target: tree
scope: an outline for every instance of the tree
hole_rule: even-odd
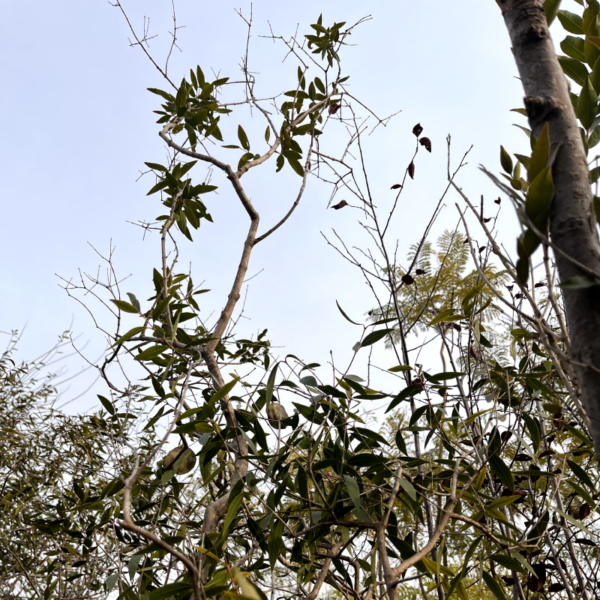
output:
[[[163,71],[168,90],[150,89],[158,100],[159,135],[170,150],[167,163],[146,162],[153,178],[148,194],[157,200],[157,220],[144,225],[160,250],[149,299],[136,289],[125,288],[108,254],[105,280],[92,276],[65,283],[68,295],[86,298],[91,314],[109,310],[115,328],[104,330],[112,346],[98,369],[106,385],[98,414],[75,419],[33,407],[54,394],[49,387],[35,393],[25,384],[2,388],[2,419],[21,437],[6,437],[7,459],[1,465],[4,517],[2,594],[30,598],[104,597],[187,600],[343,597],[357,600],[413,598],[531,598],[535,594],[591,599],[598,594],[597,467],[587,425],[578,404],[564,323],[564,311],[547,245],[543,244],[543,274],[532,268],[529,288],[521,278],[523,266],[503,253],[482,199],[479,210],[458,185],[465,158],[448,175],[448,184],[404,271],[395,257],[394,215],[417,163],[433,145],[419,124],[413,129],[416,152],[389,199],[373,199],[363,150],[365,108],[349,93],[341,58],[351,27],[342,22],[326,25],[320,17],[303,39],[276,38],[297,62],[296,85],[277,99],[257,100],[247,56],[242,65],[241,101],[225,76],[209,81],[199,65],[176,86]],[[340,322],[356,328],[357,342],[345,366],[336,359],[326,368],[291,355],[277,356],[264,329],[248,340],[234,332],[241,289],[254,247],[288,224],[312,174],[335,184],[334,191],[356,201],[368,243],[328,240],[359,272],[373,291],[380,318],[362,320],[340,309]],[[212,297],[177,267],[179,244],[192,242],[200,225],[221,227],[226,238],[229,223],[212,223],[209,198],[221,185],[248,215],[248,229],[228,295],[212,323],[199,311]],[[276,172],[289,168],[300,180],[280,221],[259,231],[260,216],[244,187],[247,172],[262,172],[274,162]],[[501,157],[512,187],[501,187],[518,206],[525,205],[550,152],[547,133],[535,140],[531,156]],[[465,203],[457,206],[462,226],[441,240],[452,261],[427,262],[432,251],[427,238],[446,193],[454,188]],[[265,123],[264,145],[236,120],[230,128],[239,106],[250,106]],[[406,334],[415,324],[444,349],[442,370],[429,356],[422,336],[409,348]],[[349,132],[348,146],[339,154],[327,150],[328,132],[336,127]],[[488,237],[486,246],[475,245],[470,216]],[[371,349],[388,342],[386,361],[373,363]],[[463,279],[464,248],[468,248],[474,269]],[[39,430],[42,457],[30,451]],[[434,313],[414,313],[413,301]],[[5,368],[5,381],[13,381],[18,374]],[[431,272],[411,274],[426,263]],[[345,200],[336,209],[354,210]],[[27,544],[17,548],[22,531]],[[62,456],[68,467],[55,466]]]
[[[544,127],[549,127],[550,147],[549,160],[554,191],[551,201],[525,211],[530,221],[530,233],[523,238],[520,254],[523,267],[520,276],[521,284],[528,280],[525,267],[534,248],[541,242],[552,246],[562,286],[569,331],[569,352],[577,377],[576,385],[591,426],[597,454],[600,458],[600,344],[597,333],[600,329],[600,248],[593,196],[589,185],[590,177],[586,158],[588,147],[595,142],[598,134],[594,134],[598,104],[597,89],[600,85],[597,80],[599,51],[597,46],[600,29],[598,24],[599,4],[594,0],[588,1],[583,17],[563,15],[566,30],[579,36],[568,36],[561,46],[568,56],[559,61],[555,54],[547,24],[556,16],[561,1],[547,0],[544,5],[540,0],[517,1],[498,0],[512,43],[513,51],[525,93],[525,106],[535,138],[542,136]],[[561,64],[582,88],[579,97],[570,95]],[[543,172],[539,177],[548,178],[550,174]]]

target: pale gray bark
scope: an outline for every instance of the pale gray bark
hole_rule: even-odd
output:
[[[510,37],[513,52],[525,93],[524,101],[533,133],[538,138],[545,123],[549,123],[551,154],[558,148],[552,171],[555,187],[555,196],[552,202],[550,220],[550,237],[555,249],[555,258],[561,283],[575,276],[600,274],[600,248],[586,157],[576,117],[570,100],[568,85],[556,55],[549,32],[543,6],[541,0],[498,0]],[[600,458],[600,287],[564,290],[564,301],[570,338],[572,358],[583,405],[590,420],[596,455]]]

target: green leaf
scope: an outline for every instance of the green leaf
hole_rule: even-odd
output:
[[[554,185],[551,171],[551,167],[545,167],[534,179],[528,189],[525,205],[526,214],[541,232],[544,233],[549,215],[551,202],[554,195]]]
[[[410,371],[412,366],[408,365],[399,365],[388,369],[388,371],[393,372]]]
[[[512,158],[510,157],[509,153],[505,150],[503,146],[501,146],[500,151],[500,155],[501,165],[504,170],[510,175],[512,174],[513,166]]]
[[[511,492],[514,491],[514,481],[510,470],[501,458],[497,456],[491,456],[489,459],[489,464],[492,471],[498,478],[506,488],[508,488]]]
[[[367,335],[363,340],[361,344],[361,348],[369,346],[375,343],[380,340],[387,335],[391,334],[395,330],[386,328],[381,330],[374,331]]]
[[[530,166],[528,170],[528,181],[533,182],[539,174],[547,167],[550,154],[549,124],[546,122],[539,137],[535,143],[532,154]]]
[[[228,383],[224,385],[211,397],[210,402],[213,405],[218,401],[225,397],[232,390],[239,380],[240,379],[236,377]]]
[[[119,577],[119,573],[115,573],[109,576],[108,576],[105,582],[105,587],[106,591],[110,592],[114,587]]]
[[[579,61],[568,57],[560,56],[558,59],[565,74],[572,79],[576,83],[581,86],[583,86],[589,73],[585,65]]]
[[[353,324],[357,325],[361,325],[357,323],[350,319],[343,309],[342,309],[337,300],[336,299],[336,304],[339,310],[346,320]]]
[[[584,34],[582,17],[574,13],[567,11],[563,10],[559,10],[557,14],[558,18],[562,25],[565,30],[576,35],[582,35]]]
[[[479,536],[471,543],[469,548],[466,554],[463,562],[463,566],[461,572],[453,579],[447,594],[446,598],[451,598],[453,593],[459,586],[461,581],[464,577],[469,569],[471,557],[472,557],[480,542],[482,541],[483,537]],[[460,598],[463,600],[467,599],[469,598],[466,594]]]
[[[101,395],[97,395],[98,398],[104,407],[111,415],[115,415],[116,414],[116,410],[113,405],[108,399]]]
[[[139,312],[137,308],[129,303],[121,300],[111,299],[111,303],[112,302],[121,310],[125,312],[135,314],[139,314]]]
[[[442,322],[448,322],[460,320],[465,319],[464,315],[460,314],[455,314],[454,309],[447,309],[442,311],[428,323],[428,326],[432,326]]]
[[[270,374],[267,382],[265,400],[266,398],[266,402],[267,408],[272,400],[273,394],[275,381],[278,365],[280,363],[276,363],[273,368]]]
[[[507,600],[507,599],[502,589],[496,580],[486,571],[482,569],[482,575],[485,582],[487,586],[494,595],[498,600]]]
[[[526,571],[516,559],[503,555],[496,555],[491,557],[491,559],[499,564],[503,567],[509,570],[514,571],[521,574],[526,574]]]
[[[415,502],[417,501],[417,495],[416,491],[414,487],[408,480],[401,478],[399,481],[400,486],[404,489],[411,499]]]
[[[250,146],[248,138],[244,130],[240,124],[238,127],[238,138],[242,147],[246,150],[250,150]]]
[[[228,502],[228,506],[226,515],[221,534],[222,540],[226,537],[232,522],[237,515],[243,498],[243,480],[239,480],[234,486],[231,491]]]
[[[299,161],[296,159],[288,156],[287,158],[288,162],[293,170],[299,175],[303,177],[304,175],[304,169]]]
[[[357,509],[361,507],[360,500],[360,490],[358,485],[356,481],[353,477],[346,475],[343,476],[350,498]]]
[[[600,126],[596,126],[592,131],[588,139],[588,148],[590,149],[595,147],[600,141]],[[592,183],[596,182],[592,179]]]
[[[560,46],[564,53],[568,56],[572,58],[581,62],[585,62],[586,60],[584,48],[584,41],[583,39],[571,36],[567,36],[561,43]]]
[[[120,345],[132,337],[143,331],[144,331],[145,327],[141,326],[142,327],[136,327],[130,330],[122,336],[119,338],[117,340],[113,345],[114,346]]]
[[[269,561],[272,569],[274,568],[283,545],[282,535],[284,529],[284,525],[282,521],[277,518],[273,527],[269,535],[268,546]]]
[[[192,589],[191,583],[185,582],[175,582],[177,583],[168,584],[160,588],[153,590],[149,595],[149,600],[165,600],[174,596],[179,597],[183,597],[183,594],[179,594],[182,592],[189,593]]]
[[[538,420],[523,412],[523,419],[524,419],[531,438],[535,453],[539,448],[541,441],[541,427]]]
[[[598,96],[591,82],[590,77],[587,77],[580,94],[577,109],[577,116],[583,126],[587,130],[589,130],[594,122],[598,108]]]
[[[599,286],[600,284],[600,279],[594,277],[584,276],[574,276],[561,283],[560,287],[564,289],[582,289]]]
[[[580,481],[589,487],[590,489],[595,490],[595,486],[593,485],[592,481],[586,471],[579,465],[571,460],[567,460],[567,462],[572,471],[577,477]]]
[[[418,394],[423,388],[414,384],[408,386],[394,398],[386,410],[386,414],[407,398],[412,397]]]
[[[563,517],[570,523],[578,528],[591,538],[595,537],[594,536],[589,529],[584,526],[583,523],[571,516],[557,508],[554,510],[559,513]]]
[[[147,90],[162,97],[166,100],[172,102],[174,99],[174,97],[166,92],[162,90],[154,88],[147,88]]]
[[[168,347],[160,345],[155,345],[139,353],[135,356],[135,360],[139,361],[143,361],[152,360],[156,358],[161,354],[167,350],[168,350]]]

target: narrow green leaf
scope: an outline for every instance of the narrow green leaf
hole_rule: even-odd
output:
[[[336,299],[336,304],[339,310],[345,319],[351,323],[357,325],[361,325],[351,320],[345,312],[341,307],[338,301]]]
[[[487,571],[483,570],[482,573],[483,578],[487,586],[494,595],[498,600],[507,600],[507,599],[502,589],[496,580]]]
[[[554,195],[554,185],[551,171],[551,167],[545,167],[534,179],[528,189],[525,205],[525,210],[527,215],[541,232],[544,233],[550,210],[551,201]]]
[[[404,489],[410,498],[415,502],[417,501],[417,495],[416,491],[414,487],[408,480],[401,478],[399,481],[400,486]]]
[[[491,456],[489,459],[489,464],[492,471],[498,478],[506,488],[508,488],[511,492],[514,491],[514,481],[510,470],[501,458],[497,456]]]
[[[116,340],[116,342],[112,345],[115,346],[120,345],[132,337],[142,332],[145,328],[142,326],[140,327],[136,327],[130,330],[122,336]]]
[[[380,340],[387,335],[388,335],[394,331],[393,329],[386,329],[388,328],[380,330],[374,331],[367,335],[363,340],[361,344],[361,348],[369,346],[375,343]]]
[[[598,108],[598,95],[591,82],[590,77],[587,77],[581,91],[577,108],[577,116],[583,126],[587,130],[589,130],[594,122]]]
[[[501,165],[505,172],[506,172],[510,175],[512,175],[513,165],[512,159],[509,154],[502,145],[500,148],[500,155]]]
[[[586,471],[579,465],[571,460],[567,460],[567,462],[572,471],[582,483],[583,483],[593,490],[595,489],[595,487],[592,482],[592,481]]]
[[[357,509],[361,507],[360,500],[360,490],[358,485],[356,481],[353,477],[346,475],[343,476],[350,498]]]
[[[595,535],[578,520],[557,508],[554,509],[562,516],[570,523],[585,533],[592,539]]]
[[[248,138],[244,130],[240,124],[238,127],[238,138],[242,147],[246,150],[250,150],[250,146]]]
[[[536,141],[532,153],[530,166],[528,170],[528,181],[532,182],[548,165],[548,161],[550,156],[550,147],[549,126],[548,122],[546,122],[539,137]]]
[[[266,398],[266,406],[268,407],[272,399],[273,395],[275,381],[278,365],[280,363],[276,363],[273,368],[270,374],[267,382],[266,393],[265,400]]]
[[[121,310],[125,312],[135,314],[139,314],[139,312],[137,308],[129,303],[121,300],[111,299],[111,303],[112,302]]]
[[[108,399],[101,395],[97,395],[98,398],[104,407],[111,415],[115,415],[116,411],[112,403]]]
[[[561,282],[560,287],[564,289],[582,289],[591,287],[595,287],[600,285],[600,280],[596,278],[587,276],[575,276],[570,278],[563,282]]]
[[[239,378],[234,378],[229,382],[221,387],[210,399],[210,403],[214,405],[218,401],[225,397],[232,390],[239,380]]]

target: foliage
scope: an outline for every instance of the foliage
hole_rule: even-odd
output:
[[[67,417],[47,404],[54,390],[31,379],[37,365],[13,366],[8,352],[1,361],[3,516],[0,584],[3,597],[105,597],[184,600],[283,597],[398,598],[532,598],[534,594],[590,598],[598,596],[597,502],[598,470],[586,422],[577,401],[560,298],[553,286],[553,268],[544,245],[544,283],[526,262],[531,288],[524,287],[524,253],[516,264],[500,250],[484,216],[454,182],[465,159],[448,178],[468,208],[459,210],[464,231],[443,234],[438,254],[428,242],[429,225],[410,258],[416,276],[395,264],[388,235],[399,197],[413,177],[420,149],[433,149],[420,124],[414,128],[415,151],[396,196],[377,208],[368,187],[360,141],[365,129],[341,68],[343,45],[352,28],[341,22],[326,28],[320,17],[303,45],[279,38],[297,61],[297,87],[285,92],[276,112],[254,96],[254,78],[244,60],[243,100],[237,104],[225,77],[208,82],[199,66],[170,91],[151,89],[160,100],[158,133],[171,151],[168,164],[146,163],[156,178],[148,193],[160,194],[159,215],[146,229],[155,232],[161,260],[149,276],[155,292],[147,301],[135,289],[124,294],[109,255],[106,280],[66,284],[67,293],[95,298],[114,318],[110,350],[99,368],[108,389],[100,399],[103,408],[93,416]],[[359,268],[376,295],[378,318],[361,324],[339,311],[359,332],[350,362],[330,368],[273,353],[265,330],[250,340],[235,337],[234,314],[253,248],[285,224],[302,198],[310,172],[325,180],[332,174],[337,189],[357,197],[374,245],[363,252],[372,262],[368,267],[339,239],[338,251]],[[179,239],[192,240],[201,222],[227,230],[227,223],[212,224],[209,195],[222,185],[229,185],[248,216],[248,231],[230,291],[214,324],[201,319],[200,308],[210,296],[177,267]],[[244,174],[272,162],[276,173],[288,165],[301,181],[287,215],[259,236],[259,216],[242,183]],[[542,137],[529,157],[519,158],[529,177],[520,181],[504,153],[502,166],[526,193],[519,205],[529,227],[543,227],[549,182]],[[414,357],[405,340],[412,327],[442,344],[444,369]],[[222,124],[222,114],[234,120],[238,106],[250,105],[267,125],[264,143],[247,134],[241,123],[233,135]],[[358,158],[355,164],[326,152],[327,132],[338,125],[351,132],[348,147]],[[385,376],[371,378],[370,347],[388,340],[392,367],[378,365]],[[469,209],[489,239],[485,248],[474,248],[466,214]],[[201,165],[211,167],[215,183],[195,183]],[[520,293],[508,296],[495,287],[508,281],[521,283]],[[368,419],[380,420],[382,409],[389,417],[382,431]],[[494,346],[510,339],[509,357]],[[273,418],[277,404],[290,410]],[[468,249],[474,269],[466,276]],[[189,470],[190,449],[196,456],[195,467]]]

